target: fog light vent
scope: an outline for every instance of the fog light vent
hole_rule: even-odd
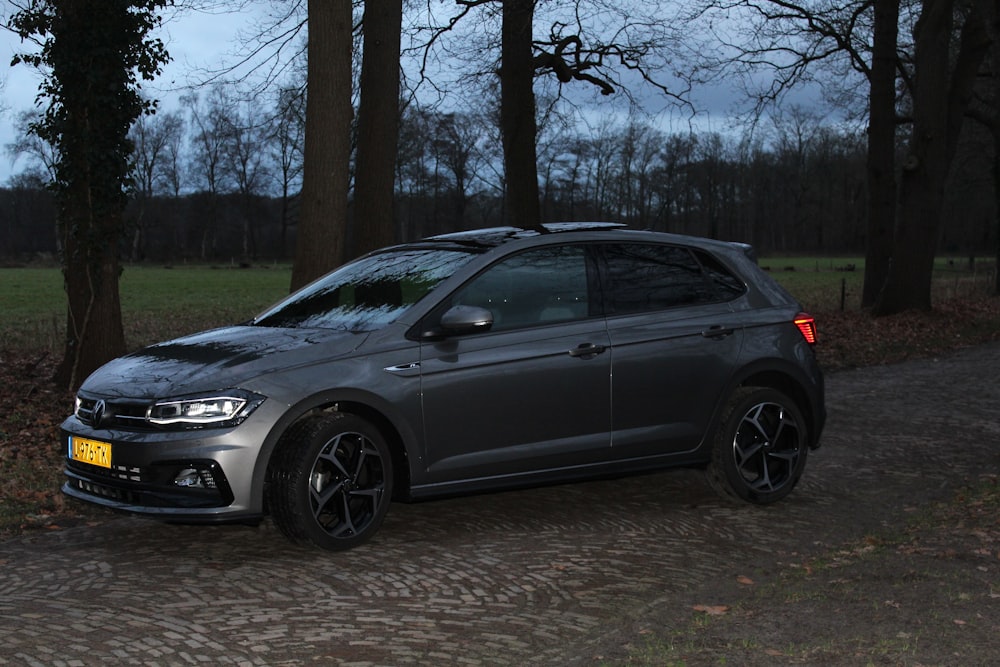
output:
[[[173,483],[176,486],[186,488],[211,489],[217,489],[217,484],[210,467],[206,466],[196,466],[182,469],[174,478]]]

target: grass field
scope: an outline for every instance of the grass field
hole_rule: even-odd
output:
[[[764,257],[759,260],[760,266],[766,270],[809,309],[821,312],[840,310],[843,295],[843,310],[857,310],[860,306],[864,275],[864,258],[860,257]],[[935,262],[934,295],[935,301],[989,294],[994,282],[995,261],[977,258],[970,269],[968,258],[941,257]]]
[[[286,294],[292,273],[289,265],[246,268],[191,266],[169,268],[139,265],[125,267],[120,286],[126,340],[131,348],[216,326],[247,320]],[[60,269],[54,268],[0,268],[0,303],[4,312],[0,320],[0,349],[61,351],[66,306]],[[801,301],[806,309],[817,313],[841,310],[856,310],[860,304],[864,264],[863,257],[761,257],[760,264]],[[942,258],[938,262],[935,284],[935,298],[943,299],[989,293],[992,283],[993,265],[985,261],[976,262],[982,269],[969,271],[967,259],[953,260]]]
[[[279,265],[274,267],[241,269],[198,266],[172,268],[129,266],[123,271],[120,286],[124,327],[129,347],[135,347],[215,326],[247,320],[288,293],[292,267]],[[0,268],[0,301],[3,305],[3,315],[0,321],[0,346],[15,349],[59,349],[62,345],[65,322],[66,301],[60,270],[53,268]]]

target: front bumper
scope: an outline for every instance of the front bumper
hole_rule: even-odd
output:
[[[168,520],[199,522],[245,521],[260,518],[264,509],[260,487],[255,494],[253,481],[260,449],[261,428],[247,423],[235,428],[171,432],[140,432],[109,429],[93,429],[72,416],[62,424],[61,441],[66,456],[62,492],[73,498],[116,510]],[[75,460],[70,453],[70,438],[81,438],[106,444],[110,449],[110,466]]]
[[[67,460],[64,472],[67,478],[63,490],[66,494],[79,499],[128,510],[156,513],[168,510],[194,510],[226,507],[232,504],[234,497],[227,478],[217,462],[210,460],[162,462],[147,467],[123,466],[109,470],[93,465]],[[198,481],[181,486],[175,481],[179,479]]]

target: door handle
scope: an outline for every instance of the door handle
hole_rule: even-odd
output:
[[[701,335],[706,338],[721,339],[734,333],[734,329],[732,327],[728,327],[721,325],[714,325],[703,331],[702,330]]]
[[[589,343],[579,344],[576,348],[567,351],[571,357],[577,358],[588,359],[602,353],[606,350],[606,346]]]

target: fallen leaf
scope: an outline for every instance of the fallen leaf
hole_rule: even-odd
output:
[[[704,613],[713,616],[724,615],[729,611],[729,607],[725,605],[696,605],[692,608],[696,611]]]
[[[754,581],[748,577],[741,575],[737,577],[737,582],[740,584],[749,586],[754,585]]]

